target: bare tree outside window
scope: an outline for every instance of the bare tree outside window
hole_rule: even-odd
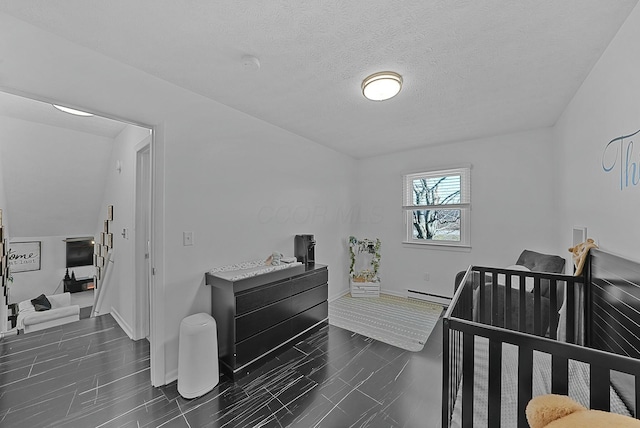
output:
[[[468,211],[469,201],[468,169],[454,170],[435,171],[405,176],[405,208],[410,226],[407,238],[410,242],[419,243],[438,242],[443,244],[448,242],[452,245],[468,243],[468,230],[463,230],[469,223],[464,221],[464,214]]]

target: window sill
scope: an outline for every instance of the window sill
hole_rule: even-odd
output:
[[[430,243],[421,243],[406,241],[402,242],[403,247],[408,248],[418,248],[430,250],[438,250],[460,252],[471,252],[471,245],[440,244]]]

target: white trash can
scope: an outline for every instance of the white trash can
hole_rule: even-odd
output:
[[[199,313],[184,318],[181,322],[179,336],[178,376],[177,387],[179,394],[183,397],[189,399],[201,396],[212,390],[219,383],[218,349],[216,323],[213,317],[205,313]]]

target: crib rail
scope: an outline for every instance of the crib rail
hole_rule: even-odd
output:
[[[462,427],[474,427],[474,371],[475,337],[482,337],[488,339],[488,427],[501,427],[502,352],[504,343],[517,346],[518,363],[517,390],[518,427],[528,427],[524,410],[532,396],[534,351],[549,354],[551,358],[551,388],[553,393],[568,394],[569,361],[588,363],[590,370],[590,408],[609,411],[610,369],[635,376],[636,394],[636,409],[640,408],[640,360],[577,345],[581,340],[577,322],[580,317],[588,318],[588,304],[581,303],[578,294],[584,286],[584,278],[563,275],[517,271],[488,267],[473,267],[469,268],[443,319],[443,404],[442,427],[450,427],[456,399],[462,387]],[[557,314],[561,303],[557,297],[559,287],[566,287],[566,317],[562,318]],[[558,326],[565,328],[567,342],[558,341]],[[517,277],[519,281],[517,298],[513,298],[512,279]],[[525,294],[527,277],[533,284],[532,297]],[[548,287],[548,301],[543,305],[542,287]],[[533,309],[527,313],[526,298],[533,299]],[[542,308],[548,304],[549,309],[545,314]],[[505,286],[500,287],[500,277]]]

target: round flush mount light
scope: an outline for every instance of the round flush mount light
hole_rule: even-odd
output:
[[[402,87],[403,79],[398,73],[386,71],[372,74],[363,80],[362,85],[362,92],[365,98],[375,101],[381,101],[389,99],[393,97],[399,93]]]
[[[58,105],[52,104],[55,108],[63,112],[71,114],[78,116],[86,117],[90,117],[94,115],[93,114],[86,112]]]

